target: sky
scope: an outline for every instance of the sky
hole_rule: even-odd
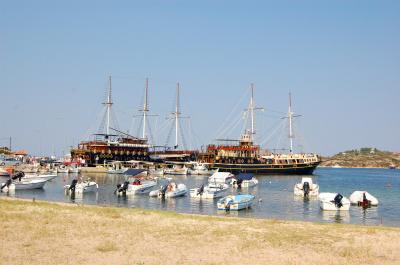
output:
[[[287,130],[276,133],[288,108],[288,92],[292,92],[294,112],[302,115],[295,120],[295,141],[299,149],[324,155],[331,155],[344,150],[369,147],[400,152],[400,106],[400,1],[95,1],[0,1],[0,92],[1,98],[0,145],[8,145],[8,137],[12,137],[13,149],[24,149],[35,155],[61,155],[96,131],[99,126],[108,76],[112,74],[114,110],[120,130],[137,134],[137,125],[131,123],[142,103],[145,79],[149,78],[149,101],[151,113],[160,115],[149,119],[158,144],[164,144],[169,131],[167,116],[173,111],[176,83],[180,82],[182,114],[191,118],[182,120],[182,124],[191,129],[185,140],[198,146],[211,143],[217,138],[238,138],[242,127],[226,132],[231,125],[243,117],[243,111],[248,105],[250,84],[254,83],[256,105],[265,108],[256,115],[257,139],[269,149],[287,147]]]

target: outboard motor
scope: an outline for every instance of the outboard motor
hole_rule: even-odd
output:
[[[168,185],[164,185],[166,186],[161,186],[160,189],[160,193],[162,198],[165,198],[166,190],[167,192]]]
[[[125,181],[122,186],[119,187],[118,192],[123,192],[125,194],[127,190],[129,185],[129,181]]]
[[[117,187],[115,191],[114,190],[114,194],[115,194],[119,191],[122,186],[120,183],[116,185],[118,186]]]
[[[2,192],[2,191],[5,187],[9,187],[10,186],[12,182],[11,178],[7,179],[7,180],[2,186],[0,189],[0,192]]]
[[[363,194],[363,198],[362,202],[359,202],[358,205],[364,207],[362,208],[366,208],[370,206],[371,205],[371,201],[369,201],[366,197],[365,191]]]
[[[73,179],[69,188],[69,189],[71,192],[75,192],[76,186],[78,182],[78,180],[77,179]]]
[[[243,179],[238,179],[236,184],[238,189],[241,189],[242,185]]]
[[[337,208],[341,208],[343,206],[342,201],[341,203],[343,197],[342,195],[338,193],[335,197],[334,200],[335,205]]]
[[[200,188],[198,190],[197,195],[202,195],[204,192],[204,184],[202,184]]]
[[[12,177],[12,181],[13,180],[19,179],[17,180],[21,181],[21,178],[25,176],[25,173],[21,171],[16,172]]]
[[[309,195],[310,187],[309,182],[304,182],[303,185],[303,189],[304,195],[305,197]]]
[[[225,202],[225,210],[226,212],[230,211],[230,210],[232,199],[228,198],[227,198]]]

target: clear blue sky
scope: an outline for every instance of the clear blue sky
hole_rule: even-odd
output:
[[[35,154],[61,154],[84,138],[95,124],[107,84],[107,76],[110,72],[114,77],[114,100],[120,128],[127,131],[131,124],[131,117],[140,106],[145,77],[150,77],[150,108],[163,120],[172,107],[176,81],[182,84],[182,111],[191,116],[192,126],[204,145],[211,142],[230,111],[252,82],[256,85],[257,104],[265,107],[266,111],[257,117],[257,125],[265,127],[265,138],[269,127],[280,120],[269,117],[268,109],[287,112],[287,94],[290,89],[294,96],[294,110],[302,115],[298,124],[306,146],[306,150],[327,155],[348,149],[370,146],[388,150],[400,151],[400,1],[197,1],[46,1],[16,1],[0,1],[0,86],[1,98],[0,145],[8,145],[4,137],[12,136],[14,149],[26,149]],[[240,108],[245,108],[248,101],[244,101]]]

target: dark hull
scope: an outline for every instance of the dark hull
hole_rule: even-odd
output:
[[[319,162],[314,163],[300,164],[286,164],[282,165],[270,164],[235,164],[219,163],[215,163],[210,167],[213,169],[218,169],[222,172],[230,172],[234,174],[241,173],[267,174],[276,175],[276,174],[285,175],[311,175],[317,166],[318,166]]]

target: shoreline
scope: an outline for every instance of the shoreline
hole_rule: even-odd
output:
[[[0,245],[0,259],[7,264],[74,264],[78,263],[89,264],[108,264],[112,263],[125,264],[227,264],[319,264],[400,264],[400,228],[381,226],[368,226],[349,224],[333,224],[267,219],[242,218],[178,213],[169,211],[89,205],[85,205],[0,197],[0,219],[3,227],[2,240],[5,243]],[[379,245],[379,250],[373,246]]]

